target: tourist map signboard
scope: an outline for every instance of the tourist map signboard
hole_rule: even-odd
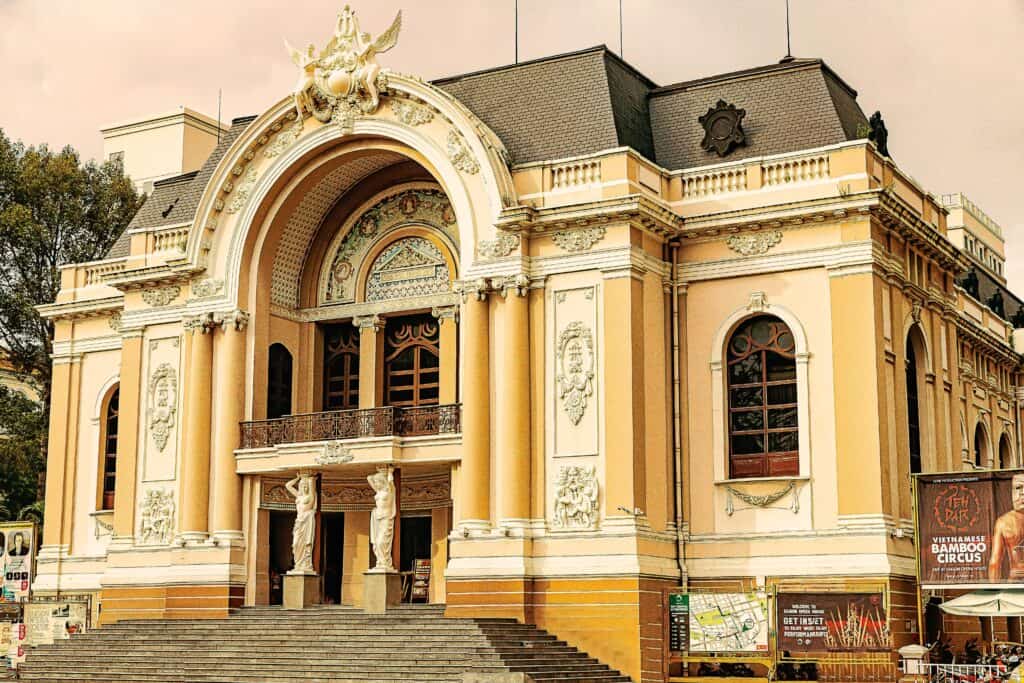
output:
[[[917,476],[917,496],[920,579],[923,588],[950,586],[1019,586],[1024,583],[1024,470],[921,475]]]
[[[853,653],[892,651],[892,641],[882,593],[779,593],[776,597],[777,621],[777,649],[789,655],[838,652]]]
[[[769,625],[766,593],[760,591],[743,593],[694,593],[670,595],[669,607],[670,649],[674,651],[703,654],[718,653],[764,653],[768,651],[768,637]],[[681,627],[684,619],[687,627]]]
[[[0,523],[0,549],[2,556],[0,563],[3,579],[0,589],[0,602],[21,602],[29,596],[32,577],[35,544],[35,522],[22,522]]]

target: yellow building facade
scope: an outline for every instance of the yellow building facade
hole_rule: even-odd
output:
[[[1020,455],[1018,364],[1007,312],[1019,306],[1009,293],[1001,316],[956,284],[976,263],[949,237],[951,210],[869,142],[855,92],[819,60],[797,60],[660,88],[603,48],[428,83],[396,73],[357,70],[342,84],[323,57],[303,72],[315,77],[258,116],[236,120],[200,171],[162,180],[106,260],[65,267],[58,301],[42,310],[56,325],[44,540],[34,590],[91,593],[101,604],[101,620],[221,616],[238,607],[280,602],[282,576],[290,567],[292,499],[284,484],[301,470],[319,474],[321,510],[316,554],[323,603],[362,604],[373,493],[365,478],[381,465],[396,468],[399,494],[395,555],[400,571],[430,559],[429,600],[460,616],[510,616],[542,626],[638,680],[664,680],[664,591],[674,587],[870,588],[887,592],[896,644],[917,641],[919,631],[910,486],[911,472],[1017,465]],[[987,230],[964,219],[960,231]]]

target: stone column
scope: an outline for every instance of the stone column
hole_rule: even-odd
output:
[[[489,294],[485,281],[479,281],[463,285],[463,298],[462,323],[464,330],[463,370],[465,379],[463,397],[462,422],[463,445],[458,480],[459,514],[458,525],[466,529],[473,527],[486,529],[490,527],[490,395],[489,348],[490,343]]]
[[[376,315],[356,316],[352,322],[359,330],[359,409],[370,409],[383,405],[382,386],[383,360],[384,351],[383,346],[383,334],[385,323],[383,319]]]
[[[439,328],[439,348],[440,352],[439,365],[439,404],[444,405],[450,405],[458,402],[458,336],[457,319],[458,311],[457,307],[433,308],[432,314],[438,320]]]
[[[220,331],[215,334],[217,410],[217,419],[214,434],[214,451],[215,485],[213,530],[216,539],[225,541],[242,540],[241,477],[236,474],[236,465],[234,452],[240,445],[240,423],[244,417],[245,387],[245,345],[248,314],[238,309],[218,317]]]
[[[513,521],[524,525],[529,518],[530,470],[531,451],[530,444],[530,395],[529,316],[528,303],[529,281],[525,276],[520,275],[502,282],[503,343],[499,369],[499,379],[497,435],[497,463],[499,487],[498,521],[503,522]]]
[[[118,437],[117,447],[113,541],[126,540],[130,542],[134,533],[137,454],[142,384],[141,374],[143,331],[139,329],[123,333],[119,395]]]
[[[204,540],[208,534],[209,526],[208,514],[209,506],[211,419],[213,341],[214,325],[211,314],[185,320],[185,329],[191,336],[187,370],[185,427],[186,431],[182,459],[182,496],[180,537],[187,542]]]

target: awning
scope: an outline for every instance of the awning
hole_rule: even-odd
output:
[[[945,612],[954,615],[988,617],[1005,617],[1024,616],[1024,590],[977,590],[940,604],[940,608]]]

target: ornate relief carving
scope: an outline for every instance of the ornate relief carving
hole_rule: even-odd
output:
[[[578,252],[588,250],[605,236],[606,232],[606,228],[602,226],[592,227],[574,230],[564,230],[551,233],[551,239],[558,246],[564,250],[571,252]]]
[[[166,446],[175,423],[177,394],[177,378],[174,370],[169,363],[161,363],[152,374],[149,381],[149,394],[148,407],[149,429],[158,450],[162,452]]]
[[[150,489],[146,493],[141,505],[140,539],[143,544],[168,544],[171,540],[174,532],[175,520],[175,504],[173,492],[168,489]]]
[[[755,291],[750,294],[747,310],[753,312],[761,312],[767,309],[768,304],[765,292],[761,291]]]
[[[473,175],[479,172],[479,165],[472,152],[468,147],[460,133],[454,129],[449,131],[448,135],[446,148],[449,159],[458,171]]]
[[[117,333],[121,330],[121,326],[122,316],[121,312],[115,312],[108,318],[108,326]]]
[[[274,138],[264,151],[264,156],[268,158],[273,158],[279,155],[283,152],[301,135],[303,128],[303,121],[293,113],[288,116],[296,119],[294,124],[283,128]]]
[[[727,515],[731,516],[736,510],[733,500],[734,496],[749,507],[768,508],[786,496],[792,493],[792,499],[788,509],[795,514],[799,512],[799,492],[796,481],[789,481],[786,485],[775,491],[759,495],[752,494],[732,486],[726,485],[725,489],[727,493],[725,510]]]
[[[232,198],[226,209],[227,213],[232,214],[236,213],[243,208],[258,179],[259,175],[257,170],[254,166],[250,166],[246,172],[240,185],[235,190]]]
[[[147,289],[142,292],[142,298],[144,302],[153,307],[159,307],[168,305],[178,297],[180,293],[180,287],[172,284],[167,286]]]
[[[367,279],[365,300],[371,302],[442,293],[450,291],[450,278],[448,266],[441,251],[430,241],[421,237],[408,237],[399,240],[388,246],[376,259],[372,265]]]
[[[381,70],[376,61],[376,55],[391,49],[396,44],[401,26],[401,11],[397,15],[390,28],[372,42],[368,33],[361,32],[356,14],[346,5],[339,15],[333,37],[317,57],[315,45],[311,44],[301,52],[286,44],[293,61],[300,70],[299,80],[294,90],[293,97],[300,122],[308,114],[323,123],[333,121],[349,132],[357,115],[373,113],[378,108],[380,95],[387,89],[386,72]]]
[[[348,450],[344,446],[342,441],[334,441],[327,445],[323,454],[317,455],[313,460],[318,464],[324,466],[342,464],[352,461],[354,458]]]
[[[478,255],[483,258],[498,258],[507,256],[520,246],[521,239],[519,234],[499,230],[495,239],[491,240],[482,240],[478,243],[477,250]]]
[[[485,278],[480,278],[472,281],[459,281],[453,284],[453,291],[461,295],[461,299],[465,302],[471,297],[479,301],[485,301],[490,290],[490,285]]]
[[[579,320],[568,324],[559,336],[556,350],[558,361],[556,381],[564,410],[573,424],[578,425],[585,413],[588,398],[593,394],[594,360],[593,338],[591,330]]]
[[[334,252],[328,261],[331,265],[321,282],[321,300],[327,302],[354,300],[355,270],[367,248],[380,236],[395,228],[416,223],[429,225],[439,229],[457,244],[458,236],[455,230],[455,214],[447,197],[440,190],[428,189],[416,189],[402,191],[383,199],[350,222],[349,230],[330,247]]]
[[[499,291],[503,298],[507,298],[510,293],[521,297],[526,296],[529,290],[530,280],[528,276],[524,273],[519,273],[513,276],[505,276],[491,279],[491,286],[494,290]]]
[[[561,466],[559,472],[555,487],[553,527],[568,529],[592,529],[596,527],[598,519],[598,495],[599,487],[595,466]]]
[[[114,529],[112,521],[112,512],[109,512],[104,515],[99,514],[95,514],[94,519],[95,528],[94,531],[94,537],[98,539],[105,536],[112,537]],[[109,522],[102,518],[105,517],[109,520]]]
[[[217,279],[205,279],[192,284],[191,291],[193,298],[204,298],[213,296],[220,293],[223,289],[225,281]]]
[[[733,251],[746,256],[763,254],[780,242],[783,236],[782,230],[772,230],[763,232],[748,233],[729,236],[726,240],[727,246]]]
[[[410,100],[393,98],[391,101],[391,108],[397,119],[406,125],[415,126],[426,124],[433,119],[434,114],[431,109]]]

